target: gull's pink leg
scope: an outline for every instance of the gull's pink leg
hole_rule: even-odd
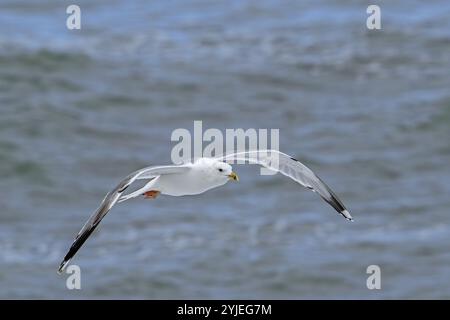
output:
[[[160,191],[152,190],[146,192],[142,195],[144,195],[146,199],[155,199],[160,193]]]

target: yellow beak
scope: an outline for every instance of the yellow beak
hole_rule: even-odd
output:
[[[238,175],[234,172],[233,172],[229,175],[228,176],[230,180],[239,181],[239,179]]]

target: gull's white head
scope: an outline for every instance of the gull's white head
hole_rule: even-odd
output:
[[[224,162],[220,161],[216,159],[208,158],[200,158],[195,161],[195,165],[198,165],[200,169],[206,173],[211,182],[213,182],[218,185],[222,185],[230,180],[239,181],[238,175],[232,170],[232,166]]]

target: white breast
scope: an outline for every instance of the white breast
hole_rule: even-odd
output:
[[[201,171],[193,169],[185,173],[164,175],[158,179],[153,186],[154,189],[159,190],[163,194],[173,196],[193,195],[202,193],[208,190],[219,186],[223,184],[210,179],[204,171]]]

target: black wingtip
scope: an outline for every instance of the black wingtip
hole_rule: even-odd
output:
[[[95,229],[97,225],[94,225],[80,234],[75,240],[71,246],[68,252],[61,263],[58,270],[58,273],[61,274],[67,265],[73,257],[92,233]]]
[[[122,193],[129,187],[129,183],[128,185],[126,185],[120,189],[119,188],[118,193]]]
[[[60,265],[57,272],[58,274],[62,274],[66,266],[69,262],[69,260],[63,260],[60,264]]]
[[[329,187],[327,187],[325,183],[318,177],[317,177],[325,186],[328,190],[331,196],[330,198],[322,196],[323,199],[327,202],[338,212],[345,218],[350,222],[354,222],[354,220],[348,211],[344,206],[343,204],[337,197]],[[295,157],[290,157],[291,160],[298,162],[300,162],[300,161],[294,158]],[[310,186],[305,187],[311,190],[314,191],[314,188]]]
[[[323,197],[323,199],[327,202],[339,213],[345,218],[350,221],[352,222],[354,221],[352,216],[351,215],[334,193],[329,189],[330,190],[328,190],[331,195],[331,199],[327,199]]]
[[[348,221],[353,222],[354,222],[354,219],[353,218],[347,210],[344,210],[340,212],[342,216],[344,216]]]

